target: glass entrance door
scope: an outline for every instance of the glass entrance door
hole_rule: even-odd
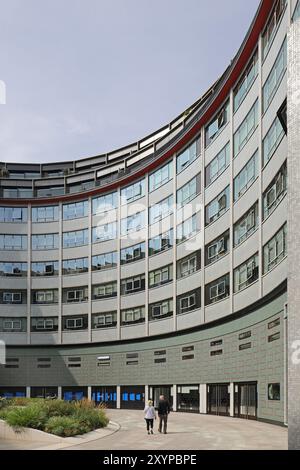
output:
[[[250,382],[248,383],[239,383],[234,385],[235,394],[234,398],[235,402],[235,416],[238,417],[248,419],[257,419],[257,382]]]
[[[173,402],[173,387],[164,385],[162,386],[150,386],[149,389],[149,399],[153,400],[154,404],[154,407],[157,408],[159,400],[160,395],[164,395],[165,398],[169,403],[172,410]]]
[[[207,389],[207,410],[208,414],[228,416],[230,415],[230,399],[229,384],[208,384]]]

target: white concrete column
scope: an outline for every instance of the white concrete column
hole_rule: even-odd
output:
[[[31,390],[30,386],[27,386],[26,389],[26,398],[30,398],[31,394],[30,392]]]
[[[88,400],[91,400],[92,398],[92,388],[93,387],[89,386],[87,388],[87,396]]]
[[[175,383],[172,388],[173,388],[173,411],[177,412],[177,386]]]
[[[206,414],[207,412],[207,384],[200,384],[199,388],[200,398],[200,407],[199,405],[200,413],[202,414]]]
[[[118,384],[116,388],[117,396],[117,401],[116,405],[117,409],[120,409],[121,407],[121,388]]]
[[[58,386],[57,398],[60,399],[62,399],[62,387],[60,386]]]
[[[146,405],[149,399],[149,385],[145,385],[145,405]]]
[[[229,386],[230,400],[230,416],[233,417],[234,415],[234,384],[232,383],[231,382]]]

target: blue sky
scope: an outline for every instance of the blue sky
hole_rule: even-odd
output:
[[[170,121],[204,93],[225,69],[237,51],[250,25],[260,0],[42,0],[1,0],[0,11],[0,79],[6,83],[7,103],[0,106],[0,161],[37,162],[70,160],[100,154],[135,141]]]

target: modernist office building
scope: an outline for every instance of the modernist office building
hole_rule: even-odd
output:
[[[168,396],[175,411],[200,412],[267,420],[278,423],[286,422],[287,245],[287,85],[287,52],[288,30],[300,14],[300,3],[295,0],[263,0],[238,54],[220,79],[192,106],[169,124],[137,142],[110,153],[76,161],[44,164],[0,163],[0,337],[8,345],[6,365],[0,366],[0,396],[57,396],[66,399],[89,397],[113,407],[142,408],[147,397],[157,398],[161,391]]]

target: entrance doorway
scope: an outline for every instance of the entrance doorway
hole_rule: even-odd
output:
[[[228,416],[230,415],[230,399],[229,384],[207,384],[207,413],[215,415]]]
[[[236,417],[248,419],[257,419],[257,382],[249,382],[247,383],[238,383],[234,384],[234,388],[235,392],[234,397],[234,414]]]
[[[160,386],[150,386],[149,389],[149,399],[153,400],[154,404],[154,407],[157,408],[158,406],[159,399],[160,395],[164,395],[165,399],[168,400],[171,410],[173,406],[173,387],[168,385],[162,385]]]

